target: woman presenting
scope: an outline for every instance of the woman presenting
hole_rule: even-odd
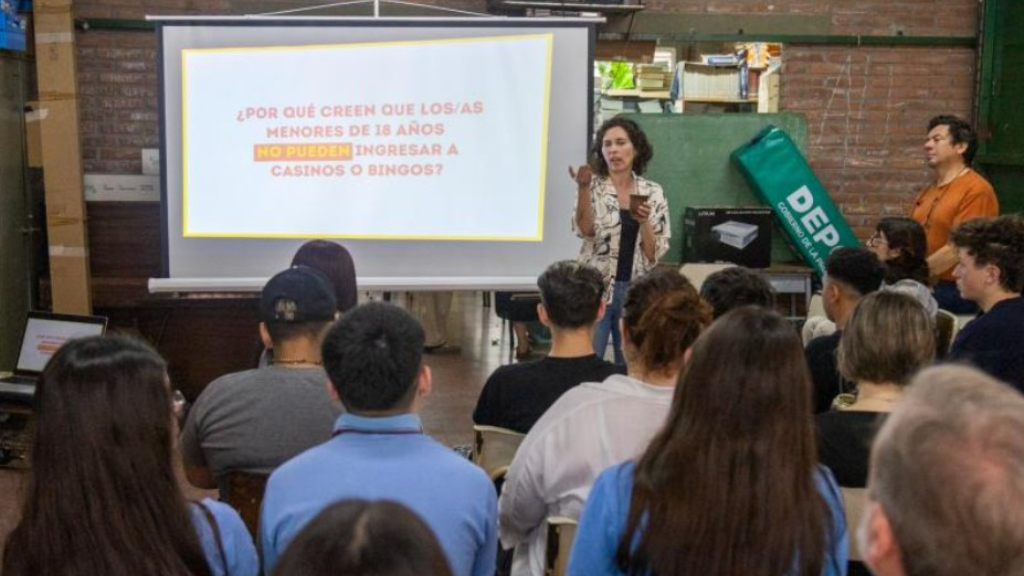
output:
[[[649,271],[667,251],[670,232],[668,205],[661,186],[641,177],[654,152],[644,133],[634,121],[623,118],[611,118],[600,127],[590,148],[587,163],[577,169],[569,168],[569,173],[577,185],[577,197],[572,229],[584,240],[578,260],[595,267],[603,273],[605,280],[605,312],[597,327],[594,338],[594,352],[603,357],[610,334],[613,340],[615,363],[624,365],[618,324],[621,313],[622,297],[631,280]]]

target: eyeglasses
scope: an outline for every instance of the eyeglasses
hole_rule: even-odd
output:
[[[882,244],[888,244],[888,241],[882,236],[876,232],[867,240],[866,245],[869,247],[876,247]]]

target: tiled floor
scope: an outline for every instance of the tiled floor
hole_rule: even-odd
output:
[[[447,445],[469,444],[473,439],[471,415],[480,390],[489,373],[508,359],[507,325],[503,331],[501,322],[490,308],[483,308],[481,293],[460,293],[455,297],[449,325],[455,349],[450,349],[441,354],[432,354],[424,357],[433,374],[433,392],[427,399],[421,415],[426,432]],[[21,484],[26,473],[0,468],[0,539],[4,539],[16,523],[21,506]],[[196,498],[216,493],[200,491],[185,487],[188,498]]]

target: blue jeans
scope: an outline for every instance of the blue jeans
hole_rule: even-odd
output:
[[[979,310],[976,303],[962,298],[956,285],[955,281],[950,281],[940,280],[934,285],[933,294],[939,307],[954,314],[961,315],[976,314]]]
[[[615,364],[625,365],[625,360],[622,351],[622,342],[619,323],[621,316],[624,294],[629,285],[627,281],[616,281],[613,288],[613,298],[611,304],[606,307],[604,315],[597,325],[594,338],[594,350],[599,357],[603,358],[605,353],[610,335],[612,339]]]

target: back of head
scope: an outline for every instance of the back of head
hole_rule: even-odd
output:
[[[935,354],[935,327],[932,318],[921,304],[911,297],[894,291],[879,291],[862,298],[857,304],[846,323],[837,353],[837,361],[840,372],[846,379],[856,382],[861,381],[905,385],[918,370],[933,362]]]
[[[265,324],[275,348],[289,341],[307,339],[316,343],[327,327],[335,318],[338,308],[333,289],[328,279],[315,269],[305,266],[294,266],[275,275],[266,283],[261,293],[260,311],[261,319]]]
[[[950,576],[968,574],[983,576],[1018,576],[1024,564],[1024,430],[1024,398],[1017,391],[970,367],[944,366],[927,369],[914,378],[905,397],[879,431],[873,448],[869,497],[880,504],[890,524],[907,575],[912,576]]]
[[[602,300],[604,288],[603,274],[594,267],[571,260],[563,260],[550,265],[540,276],[537,282],[546,313],[553,324],[557,327],[571,329],[589,327],[596,322]]]
[[[839,283],[845,288],[846,296],[853,300],[878,290],[885,276],[885,269],[874,254],[865,248],[857,247],[841,247],[832,251],[826,262],[826,275],[829,280]]]
[[[951,233],[951,241],[955,247],[965,250],[974,257],[976,266],[991,264],[999,268],[1000,274],[999,284],[1004,290],[1014,293],[1021,293],[1024,288],[1024,217],[1017,215],[1003,216],[969,220],[958,225]]]
[[[953,115],[939,115],[931,119],[928,124],[928,130],[929,132],[938,126],[947,126],[950,134],[950,142],[953,145],[964,144],[968,145],[962,156],[963,160],[966,165],[970,166],[977,151],[977,136],[971,125],[965,120]]]
[[[157,573],[175,575],[209,573],[184,500],[175,481],[172,460],[175,430],[172,421],[172,403],[164,361],[149,347],[136,340],[107,336],[71,340],[64,344],[47,363],[37,387],[35,401],[36,416],[32,468],[21,521],[8,540],[4,560],[4,575],[71,573],[93,575]]]
[[[774,304],[774,291],[769,283],[759,274],[745,267],[735,266],[718,271],[708,276],[701,287],[700,295],[713,309],[714,319],[735,308],[748,305],[755,305],[771,308]]]
[[[452,576],[446,558],[437,539],[428,526],[414,513],[402,504],[386,501],[347,500],[331,505],[315,517],[299,534],[283,554],[272,576]]]
[[[620,568],[634,567],[660,574],[776,575],[789,573],[816,574],[821,572],[828,521],[827,506],[817,491],[812,476],[816,461],[812,419],[810,381],[799,336],[792,325],[776,313],[754,305],[733,310],[719,319],[698,339],[680,380],[668,420],[637,464],[627,529],[619,545],[617,558]],[[800,569],[792,569],[795,557]],[[634,538],[640,530],[639,547]]]
[[[357,280],[354,262],[348,250],[336,242],[324,240],[312,240],[303,244],[295,254],[291,263],[292,266],[305,266],[315,269],[325,276],[333,287],[338,308],[342,312],[348,311],[357,304]]]
[[[695,288],[685,277],[675,270],[658,268],[632,281],[625,295],[622,318],[631,346],[626,346],[624,351],[630,364],[638,361],[648,370],[665,370],[678,363],[687,349],[695,342],[702,329],[711,322],[711,311],[709,306],[701,300]]]
[[[884,235],[889,250],[899,250],[899,254],[884,263],[887,270],[885,280],[889,284],[905,279],[911,279],[924,284],[928,284],[929,278],[929,271],[926,259],[927,255],[927,242],[925,232],[922,226],[913,219],[904,217],[885,217],[880,220],[876,227],[876,232]]]
[[[343,316],[327,333],[322,346],[323,363],[330,380],[348,411],[359,413],[401,410],[410,407],[414,397],[416,380],[421,367],[425,335],[421,324],[405,310],[389,304],[372,302],[358,306]]]

